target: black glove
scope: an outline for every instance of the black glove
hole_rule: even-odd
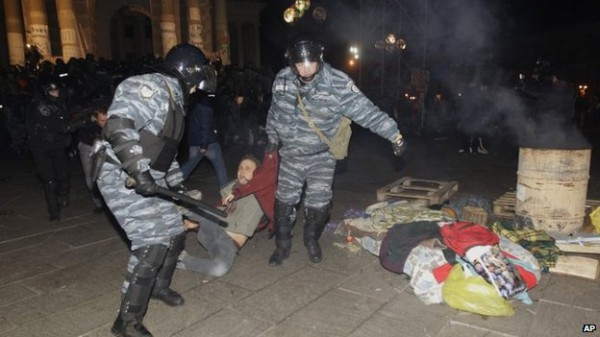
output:
[[[402,156],[406,151],[407,145],[406,141],[402,138],[401,138],[394,142],[392,142],[392,146],[393,150],[395,156]]]
[[[274,152],[278,150],[278,144],[272,143],[270,142],[269,141],[265,147],[264,153],[270,153]]]
[[[132,178],[135,180],[135,192],[143,196],[147,197],[152,196],[156,194],[159,186],[156,183],[149,170],[135,174]]]

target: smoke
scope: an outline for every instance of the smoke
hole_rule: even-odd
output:
[[[390,1],[354,0],[335,1],[313,0],[310,7],[323,6],[327,11],[326,22],[317,23],[308,16],[292,26],[268,32],[265,39],[285,45],[288,36],[301,30],[310,31],[319,37],[326,46],[325,60],[334,65],[344,65],[347,58],[347,47],[354,43],[361,43],[362,88],[366,93],[371,85],[383,85],[384,81],[376,80],[369,83],[369,78],[378,72],[377,67],[382,66],[384,76],[391,78],[400,74],[398,63],[410,71],[416,68],[425,68],[429,73],[429,96],[441,91],[454,105],[455,128],[468,133],[496,137],[500,135],[513,144],[528,144],[540,147],[568,148],[589,146],[585,139],[564,117],[569,113],[548,111],[535,111],[539,104],[533,99],[527,98],[516,89],[521,65],[528,65],[524,72],[531,71],[538,55],[529,55],[517,49],[513,42],[523,32],[519,30],[528,14],[517,2],[502,0],[394,0]],[[387,53],[373,47],[377,41],[384,39],[388,32],[392,32],[406,40],[407,46],[406,50]],[[381,91],[394,94],[402,92],[413,84],[410,75],[398,80],[389,80]],[[283,12],[280,5],[277,11]],[[546,110],[552,109],[547,105]]]

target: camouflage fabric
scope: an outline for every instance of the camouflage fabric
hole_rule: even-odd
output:
[[[298,107],[298,97],[302,98],[306,110],[315,124],[327,138],[331,139],[338,129],[342,117],[346,116],[358,124],[391,141],[399,132],[396,122],[371,102],[356,86],[346,74],[324,63],[313,81],[302,85],[289,66],[279,72],[273,84],[272,103],[267,117],[266,130],[270,143],[283,145],[280,149],[281,161],[276,198],[286,204],[298,204],[305,181],[307,183],[305,207],[322,208],[330,202],[332,195],[331,187],[335,168],[335,161],[329,152],[328,147],[308,124]]]
[[[376,106],[359,90],[351,79],[344,73],[324,63],[322,68],[311,83],[302,86],[289,66],[279,72],[273,84],[273,93],[272,102],[267,119],[267,133],[270,142],[274,144],[282,143],[281,156],[288,156],[317,153],[327,150],[327,146],[310,127],[304,119],[297,105],[297,95],[301,96],[308,114],[325,136],[331,139],[337,130],[342,116],[346,116],[356,123],[391,141],[399,132],[396,122]]]
[[[170,238],[183,232],[182,215],[173,202],[157,197],[146,197],[136,194],[134,190],[126,188],[124,183],[128,176],[119,163],[110,143],[104,141],[109,159],[103,164],[97,183],[107,205],[131,241],[132,250],[145,246],[159,244],[168,246]],[[139,132],[144,129],[155,135],[160,134],[169,111],[170,94],[179,108],[183,108],[183,97],[177,80],[157,73],[129,77],[118,86],[112,103],[108,111],[109,119],[114,116],[134,121],[134,128],[122,128],[110,131],[122,133],[126,138],[137,142],[140,138]],[[149,170],[159,186],[172,186],[183,179],[177,161],[173,160],[167,174],[150,169],[150,159],[144,158],[137,162],[137,170],[142,171]],[[135,145],[132,150],[143,155],[143,148],[139,145]],[[169,185],[164,177],[169,176]]]

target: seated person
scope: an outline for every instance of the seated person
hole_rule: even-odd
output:
[[[257,231],[267,227],[272,234],[274,230],[273,213],[279,157],[276,150],[265,154],[262,165],[258,159],[251,155],[244,156],[239,163],[237,174],[237,179],[224,186],[220,192],[222,198],[218,206],[225,210],[228,214],[227,218],[201,213],[186,212],[184,224],[188,230],[198,229],[197,237],[199,242],[206,250],[209,258],[202,258],[193,256],[184,251],[180,254],[177,266],[180,269],[189,270],[216,277],[220,277],[226,274],[230,269],[236,254],[249,238]]]

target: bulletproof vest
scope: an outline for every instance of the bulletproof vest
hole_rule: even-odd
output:
[[[182,109],[179,109],[171,95],[170,100],[169,108],[163,129],[157,136],[144,129],[140,131],[140,138],[139,143],[144,150],[144,155],[151,159],[150,167],[155,170],[163,172],[167,172],[177,153],[178,147],[184,132],[184,127],[185,117]]]

